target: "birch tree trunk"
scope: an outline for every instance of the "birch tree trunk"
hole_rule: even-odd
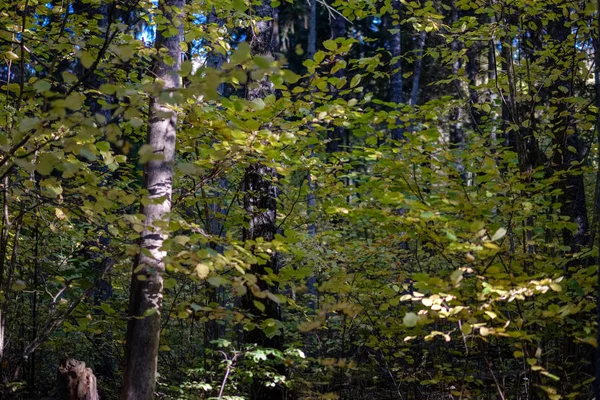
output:
[[[149,160],[144,167],[144,187],[148,192],[149,203],[143,207],[145,229],[141,234],[139,255],[135,259],[130,291],[129,317],[126,340],[124,380],[120,399],[151,400],[154,393],[160,332],[160,309],[162,301],[164,264],[162,260],[166,255],[165,251],[160,250],[168,234],[165,228],[171,209],[173,166],[175,148],[177,115],[169,106],[161,101],[161,96],[157,95],[150,102],[148,133],[148,143],[151,147],[153,156],[162,156]],[[180,87],[180,78],[178,74],[181,64],[181,55],[180,44],[183,38],[183,24],[181,13],[185,4],[185,0],[164,0],[159,2],[159,9],[168,22],[166,26],[157,26],[156,49],[166,48],[168,57],[172,60],[158,59],[154,67],[156,83],[164,89],[174,89]]]

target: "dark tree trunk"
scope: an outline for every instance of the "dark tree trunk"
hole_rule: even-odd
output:
[[[203,189],[204,211],[207,231],[213,238],[218,238],[222,235],[223,227],[223,219],[221,215],[222,209],[222,197],[226,191],[227,183],[226,178],[218,178],[218,188],[212,193],[205,193]],[[218,340],[222,333],[219,325],[215,319],[209,319],[204,326],[204,345],[205,349],[210,349],[215,347],[213,341]],[[213,50],[207,54],[206,61],[207,66],[216,70],[220,70],[226,59],[225,55]],[[206,305],[220,303],[219,294],[222,294],[224,288],[216,288],[209,285],[204,289],[206,294]],[[217,15],[214,6],[207,18],[207,24],[216,26],[220,26],[224,23]],[[224,249],[217,239],[210,242],[209,247],[221,254]],[[224,90],[224,85],[220,83],[218,91],[222,96]],[[202,157],[198,153],[197,157]]]
[[[561,209],[562,214],[568,216],[571,222],[576,224],[575,233],[568,229],[563,229],[563,241],[566,246],[570,246],[573,253],[578,252],[589,243],[589,225],[587,211],[584,179],[582,165],[585,149],[574,122],[572,111],[567,105],[568,97],[573,96],[574,90],[572,79],[561,79],[552,87],[566,87],[569,91],[558,97],[554,97],[557,101],[554,121],[553,140],[553,155],[552,160],[556,170],[565,173],[559,185],[563,193],[560,197]],[[551,23],[548,29],[553,40],[558,46],[566,42],[570,33],[570,28],[566,27],[566,18],[560,18],[555,22]],[[576,57],[575,49],[563,49],[563,54],[559,56],[566,61]],[[572,74],[568,72],[563,76]]]
[[[310,0],[310,9],[308,30],[309,30],[308,34],[307,55],[308,59],[312,59],[316,51],[317,27],[317,0]]]
[[[480,60],[481,52],[483,48],[480,43],[474,43],[472,47],[467,50],[467,63],[466,68],[469,84],[469,88],[468,92],[470,105],[469,106],[471,117],[471,122],[475,130],[478,129],[481,122],[481,115],[480,110],[472,106],[479,103],[479,93],[477,89],[477,82],[481,67]]]
[[[415,63],[413,77],[412,88],[411,92],[410,105],[414,106],[417,104],[420,85],[420,78],[422,70],[422,61],[425,43],[426,36],[426,32],[422,31],[419,35],[417,41],[417,47],[415,55]]]
[[[391,66],[390,89],[390,102],[400,105],[404,102],[403,89],[402,65],[401,58],[402,54],[401,39],[401,28],[400,24],[396,25],[392,24],[394,20],[392,14],[386,19],[387,25],[387,30],[396,29],[399,31],[392,33],[389,42],[389,50],[393,61]],[[392,130],[392,139],[397,140],[403,139],[404,135],[404,129],[400,127],[397,127]],[[399,1],[394,3],[394,8],[399,21],[400,17],[400,6]],[[397,120],[395,124],[401,124],[401,120]]]
[[[246,214],[246,226],[243,230],[243,241],[255,240],[261,238],[266,242],[272,241],[276,232],[277,189],[273,181],[276,176],[275,168],[257,163],[249,166],[246,170],[243,182],[244,200],[244,207]],[[249,289],[241,301],[242,308],[251,316],[257,325],[255,329],[245,332],[245,343],[252,343],[264,348],[283,350],[283,335],[268,337],[260,327],[262,321],[269,319],[281,320],[281,313],[279,304],[267,298],[262,300],[255,295],[266,291],[277,293],[278,289],[277,285],[270,285],[266,278],[269,270],[276,274],[279,270],[276,255],[272,254],[264,264],[252,265],[251,272],[256,278],[256,284],[249,284]],[[273,10],[270,0],[264,0],[259,4],[253,7],[253,15],[256,19],[255,31],[249,34],[251,54],[253,56],[272,57],[273,31]],[[284,398],[284,388],[280,385],[269,386],[264,378],[257,376],[252,380],[250,398],[257,400],[279,400]],[[266,76],[260,80],[252,82],[247,86],[246,99],[251,100],[264,97],[274,93],[274,87]],[[278,374],[284,374],[283,365],[278,363],[275,369]],[[265,307],[264,311],[255,306],[258,301],[262,301]]]
[[[153,148],[153,153],[162,155],[161,159],[148,161],[144,167],[144,187],[148,192],[148,198],[153,200],[141,210],[146,217],[144,230],[141,235],[140,245],[141,253],[135,258],[130,291],[129,318],[126,339],[124,381],[121,394],[122,400],[149,400],[153,398],[156,376],[160,329],[160,310],[162,299],[164,264],[162,260],[167,254],[161,248],[168,233],[157,227],[154,223],[168,221],[171,206],[173,163],[175,150],[177,115],[156,96],[151,101],[149,114],[148,143]],[[177,73],[181,65],[181,53],[180,46],[183,36],[183,19],[174,9],[182,10],[185,4],[185,0],[163,0],[158,4],[170,26],[159,26],[157,30],[156,49],[166,48],[168,54],[174,61],[171,66],[159,58],[155,64],[154,71],[158,85],[162,85],[162,89],[174,89],[180,87],[180,78]],[[178,33],[173,35],[163,33],[170,27],[176,27]]]

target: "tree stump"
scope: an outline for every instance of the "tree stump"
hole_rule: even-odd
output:
[[[85,362],[73,359],[63,359],[58,367],[57,386],[57,400],[99,400],[96,382],[96,378],[91,368],[86,368]]]

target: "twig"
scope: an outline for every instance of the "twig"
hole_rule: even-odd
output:
[[[234,350],[234,354],[233,359],[229,360],[227,355],[224,351],[220,351],[224,356],[225,360],[227,363],[226,371],[223,379],[221,387],[219,393],[218,398],[221,399],[223,394],[226,383],[229,375],[231,371],[234,367],[235,362],[240,353]]]

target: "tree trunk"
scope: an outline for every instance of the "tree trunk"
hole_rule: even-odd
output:
[[[62,360],[58,368],[56,392],[57,400],[99,400],[96,382],[96,378],[93,372],[90,368],[86,368],[85,362],[73,359]]]
[[[244,201],[244,207],[246,214],[246,225],[243,230],[243,241],[249,241],[261,238],[266,242],[272,241],[276,232],[276,205],[277,189],[273,182],[276,172],[274,168],[257,163],[247,167],[243,181]],[[268,298],[263,300],[265,308],[263,312],[255,305],[259,300],[254,293],[269,291],[275,294],[278,289],[276,285],[271,285],[264,279],[270,269],[276,275],[279,269],[275,254],[272,254],[265,264],[259,264],[251,266],[251,273],[257,278],[256,283],[252,285],[241,301],[242,308],[253,318],[257,326],[254,330],[245,332],[245,342],[256,344],[261,347],[282,350],[283,346],[283,335],[268,337],[260,327],[262,321],[269,319],[281,320],[281,313],[279,305]],[[273,11],[270,0],[263,0],[260,4],[254,6],[253,15],[257,19],[254,31],[249,33],[251,56],[272,57]],[[250,398],[259,400],[284,399],[284,388],[279,385],[270,386],[262,377],[257,376],[252,380]],[[260,80],[252,82],[247,86],[246,99],[251,100],[261,98],[274,93],[274,86],[266,76]],[[284,369],[282,364],[277,364],[276,373],[283,374]]]
[[[393,62],[390,81],[390,102],[398,104],[398,105],[404,103],[403,92],[403,84],[401,56],[402,56],[401,37],[401,26],[399,22],[397,26],[394,26],[393,21],[393,17],[391,14],[388,19],[387,29],[397,29],[397,32],[392,33],[389,44],[389,48]],[[392,130],[392,139],[397,140],[402,140],[404,136],[404,129],[400,127],[397,127]],[[400,21],[400,2],[394,2],[394,9]],[[398,119],[396,122],[397,125],[403,123]]]
[[[331,153],[338,152],[340,149],[340,144],[343,144],[345,134],[345,130],[343,126],[335,125],[332,130],[328,130],[328,141],[326,145],[326,152]],[[331,28],[331,37],[333,40],[347,36],[346,35],[346,20],[341,16],[335,13],[330,16]],[[339,78],[343,77],[347,72],[341,69],[334,74],[334,75]],[[339,90],[333,86],[332,93],[332,97],[337,97]]]
[[[317,21],[317,0],[310,0],[309,26],[307,50],[307,55],[308,59],[312,59],[316,51],[317,25],[316,27]]]
[[[418,37],[417,50],[415,56],[415,63],[413,77],[412,88],[411,92],[410,105],[415,106],[418,100],[418,95],[420,84],[420,78],[422,70],[422,61],[423,55],[426,36],[426,31],[421,31]]]
[[[566,87],[568,92],[553,98],[557,100],[555,116],[553,123],[553,163],[557,171],[566,171],[566,175],[561,178],[560,187],[563,192],[560,196],[561,210],[562,214],[568,216],[571,222],[575,223],[577,227],[574,233],[567,229],[563,229],[563,241],[566,246],[570,246],[572,254],[578,252],[589,243],[589,227],[585,191],[584,175],[582,169],[583,158],[585,153],[584,144],[579,136],[572,111],[568,106],[569,97],[574,96],[574,89],[572,80],[566,79],[560,79],[554,87]],[[557,43],[566,43],[571,30],[566,25],[567,20],[563,17],[549,25],[548,29],[551,37]],[[566,60],[575,59],[576,55],[573,49],[568,48],[559,57]],[[566,75],[570,75],[569,71]]]
[[[222,236],[224,228],[224,222],[222,214],[222,203],[228,184],[225,178],[221,177],[217,179],[218,188],[211,192],[207,193],[202,189],[206,227],[207,231],[212,237],[217,239],[211,241],[207,246],[219,253],[223,253],[223,247],[218,239]],[[219,325],[215,319],[208,319],[204,326],[204,349],[214,349],[215,345],[213,341],[218,340],[224,329],[223,325]],[[219,71],[226,60],[226,56],[215,50],[216,43],[211,43],[212,50],[206,55],[206,63],[208,67]],[[206,295],[206,305],[213,303],[224,303],[219,298],[219,294],[223,298],[224,289],[221,287],[216,288],[210,285],[203,289]],[[218,17],[215,7],[213,6],[212,10],[207,17],[207,25],[212,26],[219,27],[223,25],[223,20]],[[222,96],[226,88],[222,82],[217,89]],[[202,157],[198,152],[197,157]],[[187,47],[192,48],[191,44]]]
[[[135,259],[130,290],[129,319],[126,338],[124,380],[120,399],[149,400],[153,398],[155,384],[160,331],[160,309],[162,300],[164,264],[162,260],[166,256],[166,252],[160,249],[168,233],[163,227],[168,220],[171,207],[173,164],[175,148],[177,115],[168,105],[161,103],[159,95],[151,99],[149,114],[148,143],[151,147],[153,155],[161,155],[160,159],[152,159],[144,165],[144,187],[148,192],[149,204],[143,206],[143,213],[146,218],[140,240],[140,252]],[[185,4],[185,0],[164,0],[159,3],[159,8],[170,26],[159,26],[157,30],[156,49],[166,48],[168,55],[174,62],[168,63],[161,59],[156,60],[154,71],[158,84],[164,89],[172,89],[180,87],[180,78],[177,73],[181,65],[181,54],[180,45],[183,35],[183,22],[180,13]],[[169,27],[176,27],[177,34],[169,34]]]

